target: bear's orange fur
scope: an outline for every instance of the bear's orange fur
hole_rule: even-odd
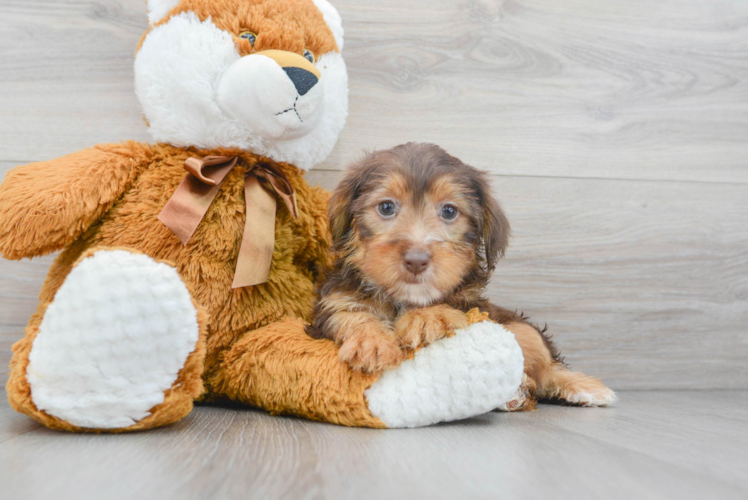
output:
[[[233,0],[182,0],[170,13],[194,12],[202,22],[209,18],[220,29],[232,34],[240,55],[244,56],[250,53],[270,49],[283,50],[303,55],[304,48],[310,50],[317,56],[333,51],[340,51],[322,15],[312,2],[301,0],[256,0],[250,3]],[[254,46],[247,40],[238,37],[242,31],[251,31],[257,35]],[[166,17],[154,25],[157,26],[167,21],[170,16]],[[140,39],[139,49],[148,32]]]
[[[0,251],[7,258],[17,259],[62,250],[55,261],[40,294],[40,306],[27,327],[25,337],[15,345],[8,390],[12,406],[51,427],[72,430],[82,430],[34,408],[26,375],[27,357],[47,306],[76,263],[95,250],[105,248],[125,248],[174,265],[201,311],[205,347],[199,346],[180,374],[172,396],[152,411],[152,416],[125,430],[136,430],[170,423],[190,412],[193,399],[215,400],[228,398],[277,411],[349,425],[384,426],[368,412],[362,392],[377,378],[357,373],[338,361],[333,342],[307,338],[301,320],[309,320],[317,269],[328,264],[330,240],[326,209],[329,194],[320,188],[309,187],[298,168],[239,150],[220,149],[211,151],[129,143],[97,146],[56,160],[19,167],[10,172],[0,188]],[[275,249],[267,283],[235,290],[231,287],[245,220],[244,170],[259,160],[272,163],[287,176],[297,195],[299,217],[294,219],[282,203],[278,205],[275,229]],[[186,173],[182,167],[187,157],[210,155],[240,156],[240,163],[227,175],[214,202],[186,247],[156,218]]]

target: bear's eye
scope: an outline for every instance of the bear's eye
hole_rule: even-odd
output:
[[[305,49],[304,52],[303,56],[313,64],[315,63],[315,57],[314,53],[307,49]]]
[[[389,201],[384,201],[380,203],[377,207],[379,214],[384,218],[390,218],[394,216],[396,212],[396,207],[393,202],[388,200]]]
[[[458,212],[457,208],[452,205],[445,205],[441,211],[441,218],[446,221],[450,221],[454,220],[457,216],[459,212]]]
[[[255,43],[257,35],[254,33],[250,31],[244,31],[239,34],[239,38],[241,38],[249,41],[253,47]]]

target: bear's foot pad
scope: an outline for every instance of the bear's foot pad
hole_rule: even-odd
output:
[[[101,250],[80,261],[68,276],[47,309],[30,352],[27,374],[32,400],[38,409],[80,427],[96,429],[126,428],[149,416],[153,407],[164,402],[164,392],[172,387],[189,354],[195,349],[199,335],[197,312],[187,289],[174,268],[144,255],[121,250]]]
[[[521,383],[523,372],[523,356],[514,336],[502,326],[485,320],[457,331],[454,336],[440,340],[416,352],[414,358],[405,361],[396,369],[384,372],[379,378],[365,393],[370,412],[389,427],[415,427],[468,418],[488,412],[511,400]]]

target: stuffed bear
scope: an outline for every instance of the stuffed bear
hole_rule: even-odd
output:
[[[320,269],[331,263],[326,191],[307,184],[303,173],[330,154],[347,116],[347,71],[341,55],[344,37],[339,14],[326,0],[148,0],[149,29],[141,39],[135,59],[135,88],[155,145],[130,142],[100,145],[60,158],[12,169],[0,187],[0,252],[9,260],[58,252],[40,294],[40,302],[21,339],[14,345],[7,391],[11,406],[51,428],[70,431],[113,432],[141,430],[173,423],[191,412],[194,402],[233,401],[280,413],[351,426],[414,427],[481,414],[508,402],[519,387],[523,369],[522,353],[512,334],[475,311],[469,314],[471,326],[414,353],[397,368],[377,375],[354,371],[338,359],[336,344],[305,335]]]

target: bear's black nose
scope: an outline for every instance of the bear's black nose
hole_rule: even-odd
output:
[[[285,67],[283,68],[301,96],[305,95],[312,87],[317,84],[318,80],[317,76],[310,72],[304,69],[296,67]]]

